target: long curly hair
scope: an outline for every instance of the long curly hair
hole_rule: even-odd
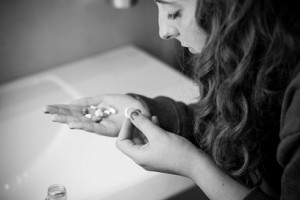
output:
[[[279,122],[280,111],[283,95],[293,68],[296,64],[296,41],[292,34],[283,23],[270,0],[199,0],[196,11],[196,19],[199,25],[208,35],[205,47],[201,54],[193,56],[193,77],[199,85],[200,94],[196,110],[195,129],[195,135],[200,147],[212,157],[216,163],[230,175],[236,178],[240,178],[249,186],[257,184],[249,177],[249,173],[259,171],[261,163],[261,142],[267,137],[269,130],[264,126],[270,122]],[[260,173],[256,173],[258,180],[260,180]]]

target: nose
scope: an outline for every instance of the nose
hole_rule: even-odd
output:
[[[179,36],[179,32],[177,28],[172,23],[167,21],[168,20],[159,20],[159,34],[161,38],[166,40],[171,39],[173,39]]]
[[[161,38],[167,40],[176,38],[179,34],[178,33],[175,28],[171,28],[171,27],[167,29],[162,31],[160,29],[160,33],[159,34]]]

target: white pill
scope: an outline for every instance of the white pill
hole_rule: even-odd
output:
[[[97,106],[92,106],[94,105],[90,106],[91,109],[97,109]]]
[[[101,117],[97,116],[93,116],[91,119],[96,123],[100,123],[102,119]]]
[[[106,118],[109,117],[109,114],[103,113],[103,114],[102,118]]]
[[[126,118],[130,118],[131,114],[134,112],[142,113],[140,112],[142,111],[136,108],[131,107],[127,107],[124,112]]]
[[[128,112],[129,109],[131,109],[131,107],[127,107],[124,112],[126,118],[130,118],[130,116]]]
[[[104,110],[104,113],[108,115],[110,115],[111,114],[110,110]]]
[[[117,110],[111,107],[110,106],[109,110],[111,113],[112,114],[116,114],[117,112]]]
[[[92,118],[92,115],[90,114],[86,114],[85,117],[88,118]]]
[[[103,111],[102,113],[101,109],[97,109],[95,112],[95,115],[99,117],[102,117],[103,115]]]

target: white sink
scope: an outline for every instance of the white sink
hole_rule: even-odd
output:
[[[1,161],[0,168],[0,200],[14,200],[18,199],[27,200],[36,200],[45,199],[48,187],[53,184],[63,184],[67,189],[68,198],[74,200],[115,199],[113,195],[122,196],[122,191],[128,188],[134,188],[141,183],[147,185],[152,181],[157,182],[153,178],[157,177],[157,173],[146,171],[137,165],[115,147],[115,138],[104,137],[93,134],[89,134],[79,130],[70,130],[64,125],[51,122],[49,115],[43,114],[42,108],[45,104],[60,103],[66,103],[75,98],[82,96],[70,86],[56,77],[37,78],[27,79],[11,84],[0,87],[0,96],[1,100],[0,107],[0,157]],[[182,182],[181,178],[173,177],[171,181],[167,176],[159,175],[158,180],[162,177],[166,177],[161,182],[165,180],[169,182],[178,179],[179,184]],[[149,199],[154,199],[150,195]],[[180,184],[176,187],[182,187]]]
[[[42,78],[26,79],[1,86],[0,93],[0,173],[1,199],[15,199],[22,196],[22,192],[16,189],[23,185],[29,177],[28,171],[45,153],[51,146],[54,141],[59,138],[59,134],[62,130],[63,126],[57,124],[51,123],[48,116],[44,115],[41,110],[45,103],[66,102],[72,99],[76,96],[61,86],[61,82],[58,78],[48,77],[40,77]]]
[[[67,103],[72,99],[104,93],[122,93],[131,92],[143,94],[150,97],[162,94],[183,101],[188,102],[194,99],[194,85],[184,77],[154,58],[135,48],[129,46],[101,55],[89,58],[39,74],[35,75],[0,86],[0,200],[38,200],[45,199],[48,187],[53,184],[63,184],[67,190],[68,200],[113,200],[117,199],[128,200],[141,199],[145,200],[164,199],[195,185],[192,181],[183,177],[146,171],[121,152],[115,146],[115,138],[104,137],[78,130],[69,130],[67,126],[51,122],[49,115],[43,114],[42,107],[46,104]]]

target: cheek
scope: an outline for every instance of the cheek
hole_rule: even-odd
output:
[[[192,25],[194,26],[191,26],[187,29],[185,30],[187,39],[188,39],[191,44],[192,47],[199,53],[200,53],[205,45],[207,37],[207,36],[203,30],[201,30],[198,26]]]
[[[195,42],[195,46],[194,48],[196,49],[198,53],[201,53],[206,43],[206,41],[207,37],[204,35],[200,35],[202,36],[198,37],[196,44]]]

